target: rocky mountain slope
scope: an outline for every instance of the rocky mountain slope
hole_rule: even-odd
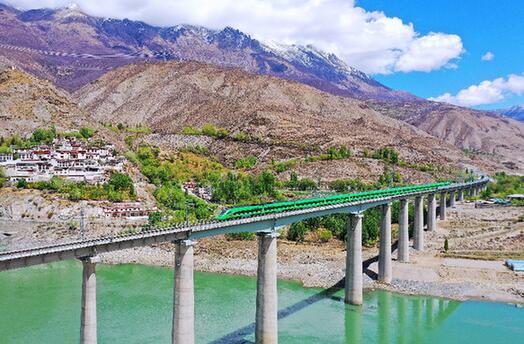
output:
[[[497,155],[498,160],[507,160],[510,165],[518,152],[524,149],[524,125],[489,112],[479,111],[421,99],[407,93],[390,89],[361,72],[347,65],[335,56],[318,50],[311,46],[289,46],[276,43],[267,44],[256,40],[244,33],[229,27],[219,30],[186,25],[162,28],[135,21],[91,17],[74,8],[66,8],[58,10],[39,9],[22,12],[7,6],[0,5],[0,55],[6,56],[32,74],[51,80],[57,85],[68,90],[75,90],[111,70],[120,66],[145,60],[190,60],[203,62],[222,67],[239,68],[252,73],[267,74],[304,83],[324,91],[349,98],[365,100],[368,105],[380,113],[408,122],[434,136],[469,152]]]
[[[290,46],[275,44],[265,44],[244,33],[229,27],[219,30],[212,30],[202,27],[185,25],[163,28],[151,26],[142,22],[91,17],[74,8],[66,8],[58,10],[42,9],[22,11],[0,4],[0,55],[21,57],[25,68],[53,81],[65,89],[74,90],[103,74],[107,70],[142,59],[165,60],[191,60],[209,63],[224,67],[237,67],[250,72],[273,75],[302,82],[335,94],[363,98],[370,97],[384,99],[415,99],[412,95],[388,88],[359,71],[348,66],[334,55],[325,53],[310,46]]]
[[[76,128],[90,124],[88,117],[83,111],[79,109],[66,92],[58,90],[53,84],[48,81],[36,78],[18,69],[12,62],[0,57],[0,136],[8,136],[15,133],[22,134],[27,134],[40,127],[47,127],[51,125],[66,129]]]
[[[178,133],[186,126],[201,127],[208,123],[225,128],[234,133],[241,131],[257,139],[257,145],[276,151],[285,146],[311,153],[315,148],[326,149],[331,145],[346,144],[357,152],[391,146],[399,150],[401,158],[411,163],[430,163],[448,166],[459,166],[479,164],[485,166],[486,161],[473,161],[453,146],[445,143],[414,127],[382,115],[371,109],[361,101],[334,96],[302,84],[268,76],[253,75],[239,70],[227,70],[193,62],[162,62],[129,65],[107,74],[76,92],[75,96],[80,106],[93,115],[98,121],[116,123],[121,122],[133,125],[148,125],[157,133],[167,134]],[[222,156],[235,150],[235,144],[220,145]],[[344,168],[340,167],[340,174],[344,175]],[[286,158],[285,154],[277,157]],[[496,168],[493,164],[488,168]]]
[[[512,118],[519,121],[524,122],[524,105],[517,105],[508,108],[495,110],[496,113]]]
[[[474,110],[447,104],[428,101],[414,102],[396,102],[368,101],[367,103],[378,112],[407,122],[432,135],[458,147],[470,153],[479,154],[502,161],[507,167],[524,164],[524,157],[522,153],[524,149],[524,123],[492,112]]]

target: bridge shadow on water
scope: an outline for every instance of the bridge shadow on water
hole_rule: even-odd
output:
[[[318,293],[296,303],[283,309],[278,311],[278,319],[281,320],[291,315],[296,313],[305,308],[325,299],[331,299],[338,302],[344,302],[344,298],[336,296],[334,295],[345,287],[345,279],[341,279],[334,285]],[[254,333],[255,331],[255,322],[252,323],[211,342],[213,344],[250,344],[255,343],[245,339],[245,337]],[[375,281],[378,277],[378,274],[369,268],[373,263],[378,262],[378,255],[368,259],[363,262],[363,272]],[[398,248],[398,240],[391,247],[392,252]]]

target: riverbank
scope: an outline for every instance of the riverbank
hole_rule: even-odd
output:
[[[435,233],[426,233],[426,249],[423,253],[412,250],[409,264],[393,261],[393,281],[389,285],[376,282],[374,277],[378,271],[378,264],[372,260],[378,253],[377,247],[366,248],[363,253],[364,260],[368,260],[369,265],[364,274],[364,288],[369,289],[380,289],[415,295],[425,295],[460,300],[474,299],[513,303],[524,303],[524,273],[514,273],[503,265],[503,259],[489,261],[482,259],[482,252],[488,253],[495,249],[500,256],[507,254],[507,258],[524,252],[524,223],[516,221],[523,208],[514,207],[477,209],[471,204],[466,203],[449,210],[447,221],[439,221],[439,230]],[[278,274],[281,279],[300,281],[305,287],[330,288],[343,280],[345,273],[345,245],[338,240],[322,244],[305,244],[279,240],[278,247]],[[195,270],[200,271],[255,276],[257,267],[257,245],[255,241],[228,241],[222,237],[201,239],[195,247]],[[173,266],[173,247],[170,243],[156,246],[137,248],[114,252],[102,255],[102,262],[110,264],[129,263],[164,266]],[[469,250],[477,253],[476,259],[453,258],[454,252],[462,253]],[[449,239],[450,249],[446,255],[441,252],[445,238]]]

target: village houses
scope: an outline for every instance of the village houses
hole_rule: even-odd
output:
[[[29,182],[47,181],[56,176],[73,181],[95,183],[105,182],[112,171],[119,172],[123,169],[124,158],[114,155],[114,146],[109,144],[94,144],[90,141],[86,142],[72,137],[56,138],[50,145],[40,145],[25,149],[19,149],[12,146],[11,152],[0,153],[0,165],[9,181],[14,182],[23,179]]]

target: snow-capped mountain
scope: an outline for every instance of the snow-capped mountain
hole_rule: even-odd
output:
[[[495,113],[496,112],[505,116],[510,117],[516,120],[524,122],[524,103],[523,105],[519,105],[510,107],[508,108],[495,110]]]
[[[267,74],[298,81],[337,95],[368,99],[381,99],[412,100],[417,98],[405,92],[393,90],[379,83],[360,71],[347,65],[335,55],[324,52],[312,46],[287,45],[271,42],[260,42],[247,34],[231,27],[215,30],[193,25],[178,25],[171,27],[156,27],[138,21],[91,17],[81,12],[78,6],[72,5],[59,10],[41,9],[22,11],[0,4],[0,54],[21,62],[23,68],[42,77],[50,79],[58,85],[69,90],[74,90],[97,78],[109,70],[122,65],[146,59],[169,60],[192,60],[224,67],[240,68],[253,73]],[[79,60],[82,54],[112,56],[108,58]],[[20,58],[19,54],[25,54],[24,58]]]

